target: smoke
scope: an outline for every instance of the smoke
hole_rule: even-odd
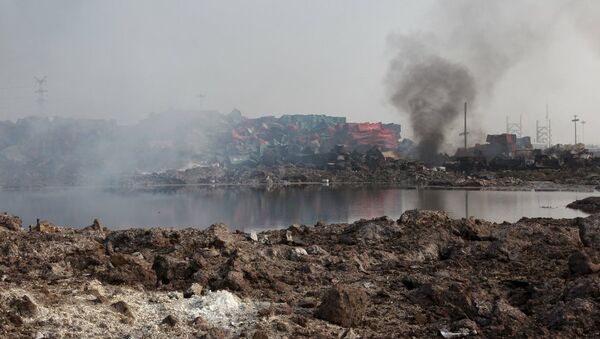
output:
[[[397,34],[390,37],[389,42],[395,54],[389,65],[386,81],[390,101],[397,110],[409,116],[411,126],[419,143],[419,155],[423,161],[432,162],[444,147],[449,133],[453,129],[465,101],[476,110],[470,110],[470,121],[475,123],[479,118],[473,115],[492,98],[496,85],[509,70],[534,52],[544,48],[552,38],[550,31],[564,9],[566,2],[556,1],[553,6],[545,6],[546,2],[491,2],[463,0],[450,1],[438,1],[432,12],[432,23],[429,31]],[[469,129],[478,129],[471,125]]]
[[[413,40],[401,37],[395,43],[405,46],[402,50],[412,52],[397,58],[392,62],[389,81],[392,85],[391,101],[398,109],[409,113],[413,130],[419,138],[418,153],[422,161],[434,162],[441,146],[445,139],[446,130],[456,119],[460,115],[462,104],[466,101],[473,102],[476,96],[475,83],[467,68],[460,64],[452,62],[428,51]],[[412,48],[407,47],[412,44]]]

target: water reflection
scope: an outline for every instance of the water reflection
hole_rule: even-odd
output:
[[[88,225],[94,217],[98,217],[107,225],[114,228],[141,227],[145,226],[204,227],[216,222],[224,222],[233,227],[244,230],[283,227],[296,223],[312,224],[319,220],[327,222],[345,222],[385,215],[396,218],[407,209],[420,208],[446,210],[454,217],[467,217],[471,215],[495,221],[515,221],[524,216],[563,217],[585,216],[585,214],[564,208],[569,202],[598,193],[552,192],[516,192],[406,189],[366,186],[352,187],[318,186],[314,185],[271,190],[246,187],[189,187],[131,191],[99,188],[71,188],[31,190],[0,190],[0,202],[2,209],[21,216],[25,223],[32,223],[39,217],[62,225],[81,226]],[[557,207],[551,209],[544,206]]]

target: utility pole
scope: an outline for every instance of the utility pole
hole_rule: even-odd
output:
[[[467,150],[467,136],[469,133],[467,130],[467,102],[465,102],[464,105],[464,132],[459,134],[461,135],[459,136],[464,136],[464,145],[465,153]]]
[[[44,87],[47,81],[47,77],[45,76],[42,78],[34,77],[36,84],[36,90],[33,92],[37,95],[36,101],[41,109],[43,110],[45,102],[46,102],[45,93],[47,93],[47,91]]]
[[[551,125],[551,121],[549,117],[549,107],[547,103],[546,106],[546,116],[547,124],[548,142],[548,147],[551,147],[552,143],[552,134]]]
[[[581,120],[578,117],[578,115],[574,115],[574,119],[570,121],[574,122],[574,136],[575,146],[577,143],[577,122]]]

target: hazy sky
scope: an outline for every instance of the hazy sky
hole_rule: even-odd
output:
[[[353,0],[313,1],[256,0],[252,1],[91,1],[57,0],[52,1],[0,0],[0,119],[12,119],[39,113],[34,94],[34,76],[48,76],[46,115],[118,119],[122,123],[136,122],[151,112],[160,112],[171,108],[232,110],[235,106],[248,116],[312,113],[348,116],[353,121],[381,121],[403,123],[407,137],[411,135],[406,114],[398,113],[389,102],[384,81],[393,52],[389,42],[391,34],[442,29],[436,23],[441,6],[438,1],[357,1]],[[481,129],[487,132],[504,132],[507,114],[516,121],[522,113],[525,133],[534,134],[535,119],[544,119],[546,101],[554,124],[555,142],[572,142],[571,114],[578,114],[586,121],[586,141],[600,143],[600,135],[593,130],[600,125],[600,49],[589,42],[598,35],[585,36],[573,22],[562,17],[564,3],[574,2],[538,0],[550,10],[527,13],[533,18],[540,18],[544,42],[514,64],[498,79],[490,96],[476,107]],[[490,21],[490,27],[512,23]],[[511,1],[517,13],[521,2]],[[582,0],[576,4],[593,3]]]

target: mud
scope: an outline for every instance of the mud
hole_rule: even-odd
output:
[[[600,219],[597,215],[576,219],[523,219],[516,223],[497,224],[477,219],[452,219],[442,212],[413,210],[405,213],[396,221],[385,217],[345,224],[293,225],[286,229],[250,234],[229,231],[226,225],[216,224],[204,230],[196,229],[175,230],[158,228],[111,231],[97,221],[87,228],[71,229],[61,227],[21,230],[18,218],[5,213],[0,222],[0,337],[23,338],[93,337],[172,338],[178,337],[227,338],[343,338],[522,337],[531,338],[546,337],[563,338],[600,336],[600,264]]]
[[[589,197],[584,199],[573,202],[566,206],[569,208],[580,210],[584,212],[592,214],[593,213],[600,213],[600,197]]]

